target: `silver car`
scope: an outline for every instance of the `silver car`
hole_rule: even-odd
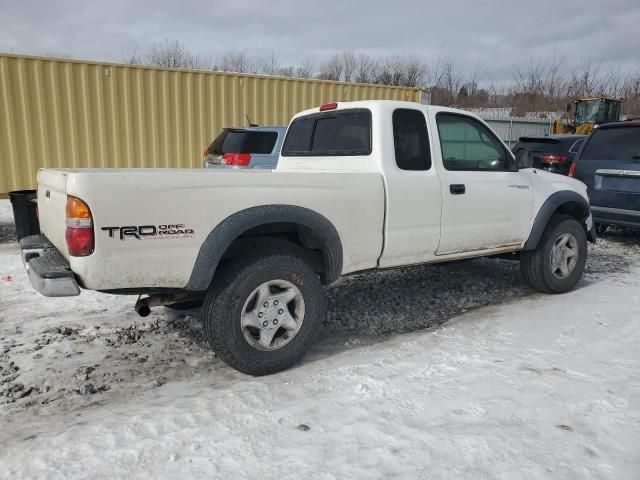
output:
[[[253,126],[244,128],[224,128],[222,131],[204,152],[203,163],[204,168],[249,168],[272,169],[276,167],[280,151],[286,130],[286,127]]]

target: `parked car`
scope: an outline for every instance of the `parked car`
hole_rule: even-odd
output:
[[[204,152],[203,163],[204,168],[251,168],[272,169],[276,167],[278,157],[286,129],[286,127],[254,127],[243,128],[224,128]]]
[[[594,219],[602,232],[609,225],[618,225],[634,227],[640,227],[640,120],[603,124],[594,131],[586,142],[571,169],[570,175],[584,182],[587,186]]]
[[[543,169],[556,173],[567,175],[571,165],[582,144],[588,135],[547,135],[545,136],[534,136],[520,137],[519,142],[514,145],[512,150],[518,162],[525,162],[532,165],[535,168]]]
[[[34,288],[46,296],[78,296],[81,288],[113,293],[147,295],[136,302],[136,310],[145,316],[151,307],[204,299],[202,314],[205,335],[218,356],[235,369],[255,375],[273,373],[293,365],[303,356],[324,320],[325,306],[323,287],[345,274],[517,252],[525,281],[538,292],[561,293],[572,289],[581,277],[587,257],[587,240],[596,241],[584,183],[532,168],[519,169],[510,150],[480,118],[460,110],[395,101],[363,101],[323,105],[297,114],[290,123],[276,170],[265,175],[253,170],[202,173],[192,169],[40,169],[38,176],[38,204],[42,236],[28,236],[21,241],[22,256]]]

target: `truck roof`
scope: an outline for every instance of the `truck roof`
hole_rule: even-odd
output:
[[[334,102],[337,106],[329,110],[337,110],[359,108],[364,108],[374,110],[381,106],[388,108],[417,108],[424,109],[428,111],[445,111],[456,112],[479,118],[470,112],[452,108],[439,106],[426,105],[415,102],[392,100],[365,100],[363,101],[356,101]],[[302,111],[292,117],[295,118],[321,112],[320,106]]]

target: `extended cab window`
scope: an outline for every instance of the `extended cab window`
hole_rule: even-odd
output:
[[[361,109],[348,109],[316,114],[299,118],[293,121],[288,130],[282,150],[282,156],[308,156],[341,155],[348,156],[369,155],[371,151],[371,114],[369,110]]]
[[[448,170],[481,171],[505,171],[510,169],[511,159],[503,146],[498,140],[483,124],[472,118],[463,115],[444,113],[438,113],[436,117],[444,166]]]
[[[428,170],[431,166],[431,157],[425,117],[423,113],[417,110],[409,109],[398,109],[393,112],[393,124],[394,144],[396,163],[399,168],[403,170]]]

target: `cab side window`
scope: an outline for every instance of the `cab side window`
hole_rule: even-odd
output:
[[[426,121],[423,113],[417,110],[409,109],[398,109],[393,112],[393,125],[394,144],[396,163],[399,169],[405,170],[422,171],[431,169],[431,157],[430,148],[427,131]]]
[[[509,171],[513,160],[499,140],[481,123],[475,119],[463,115],[440,112],[436,117],[444,166],[446,170],[461,171]]]

